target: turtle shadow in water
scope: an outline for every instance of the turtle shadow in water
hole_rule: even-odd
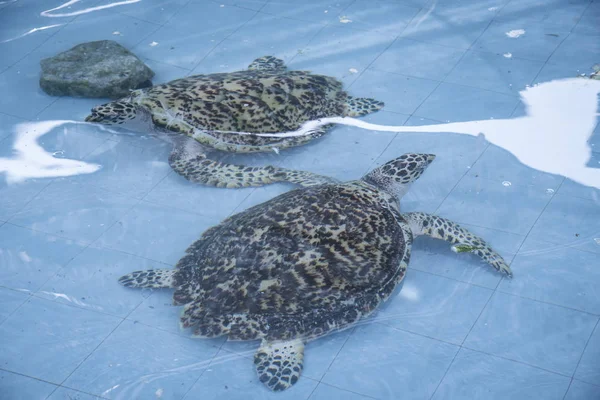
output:
[[[520,92],[521,101],[525,104],[525,116],[508,119],[494,119],[418,126],[391,126],[374,124],[352,118],[344,117],[325,118],[307,122],[297,131],[273,134],[258,134],[258,136],[289,137],[306,135],[323,125],[332,124],[347,125],[377,131],[405,133],[409,132],[438,133],[455,133],[476,136],[483,135],[489,142],[510,152],[522,163],[533,169],[566,177],[577,183],[600,189],[600,168],[590,168],[588,164],[592,156],[592,151],[588,142],[597,124],[598,108],[598,95],[600,91],[600,81],[595,79],[570,78],[551,81],[527,88]]]

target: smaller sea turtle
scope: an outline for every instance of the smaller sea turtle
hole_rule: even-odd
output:
[[[230,340],[262,340],[253,360],[260,380],[273,391],[283,390],[297,382],[303,368],[303,354],[305,342],[349,327],[373,313],[379,305],[391,295],[404,277],[410,257],[413,238],[422,234],[453,243],[453,251],[474,253],[498,271],[511,275],[510,267],[485,241],[453,222],[441,217],[418,212],[400,213],[398,200],[434,159],[432,154],[406,154],[375,169],[359,180],[336,184],[324,184],[293,190],[232,216],[208,230],[188,248],[186,254],[173,269],[139,271],[120,277],[119,282],[126,287],[174,288],[174,305],[184,305],[180,319],[180,327],[193,327],[195,337],[210,338],[226,335]]]
[[[240,135],[233,132],[271,133],[297,130],[306,121],[335,116],[361,116],[380,110],[385,104],[373,99],[351,97],[343,90],[341,82],[334,78],[303,71],[289,71],[282,60],[268,55],[257,59],[244,71],[191,76],[149,88],[132,91],[128,97],[93,108],[86,121],[119,126],[132,130],[147,132],[156,128],[165,133],[181,133],[197,140],[196,145],[177,140],[175,149],[169,158],[169,163],[174,170],[191,181],[214,186],[231,188],[263,185],[275,182],[286,181],[303,185],[334,181],[329,178],[308,172],[291,170],[272,166],[256,167],[228,164],[209,159],[206,154],[209,149],[240,153],[275,151],[304,144],[323,135],[332,125],[316,128],[310,135],[287,138],[262,137],[253,135]]]

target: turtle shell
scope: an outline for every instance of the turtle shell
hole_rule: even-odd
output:
[[[156,125],[170,129],[172,125],[165,110],[181,119],[194,128],[211,131],[252,132],[279,132],[297,129],[303,122],[323,117],[344,115],[344,108],[348,95],[342,88],[342,83],[333,77],[312,74],[304,71],[276,71],[246,70],[237,72],[196,75],[176,80],[139,91],[141,104],[147,107],[153,116]]]
[[[266,338],[270,340],[283,340],[300,337],[313,338],[347,326],[373,311],[394,289],[404,276],[405,268],[400,268],[402,260],[408,261],[406,255],[409,239],[402,227],[402,216],[390,205],[388,196],[362,181],[355,181],[346,184],[324,185],[288,192],[233,216],[207,231],[187,249],[186,255],[176,264],[174,304],[185,304],[181,319],[183,327],[194,326],[199,337],[211,337],[226,335],[235,340]]]

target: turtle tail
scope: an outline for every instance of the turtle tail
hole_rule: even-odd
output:
[[[385,104],[382,102],[374,99],[368,98],[355,98],[351,96],[348,96],[346,104],[345,116],[352,117],[358,117],[366,115],[377,111],[384,107]]]
[[[174,287],[174,276],[175,270],[167,269],[162,269],[158,270],[135,271],[119,278],[119,283],[126,287],[149,288],[170,288]]]

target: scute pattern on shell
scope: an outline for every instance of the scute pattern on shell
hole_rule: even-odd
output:
[[[371,312],[392,293],[396,285],[404,277],[408,251],[407,244],[413,237],[398,224],[400,215],[389,206],[389,199],[364,182],[356,181],[351,183],[324,185],[289,192],[233,216],[205,232],[199,240],[192,244],[177,265],[173,278],[175,285],[174,304],[185,304],[181,319],[182,327],[194,326],[196,336],[207,337],[226,335],[233,340],[265,339],[269,340],[310,339],[352,324]]]
[[[205,130],[211,138],[231,145],[254,146],[278,145],[283,148],[302,144],[322,135],[326,129],[308,137],[288,138],[284,139],[222,133],[217,131],[244,132],[282,132],[297,129],[303,122],[324,117],[347,115],[346,102],[349,96],[342,88],[342,83],[335,78],[314,74],[304,71],[292,71],[247,70],[234,72],[192,76],[176,80],[147,89],[139,90],[132,93],[132,101],[150,110],[154,125],[190,135],[194,128]],[[260,151],[245,149],[241,151]]]

